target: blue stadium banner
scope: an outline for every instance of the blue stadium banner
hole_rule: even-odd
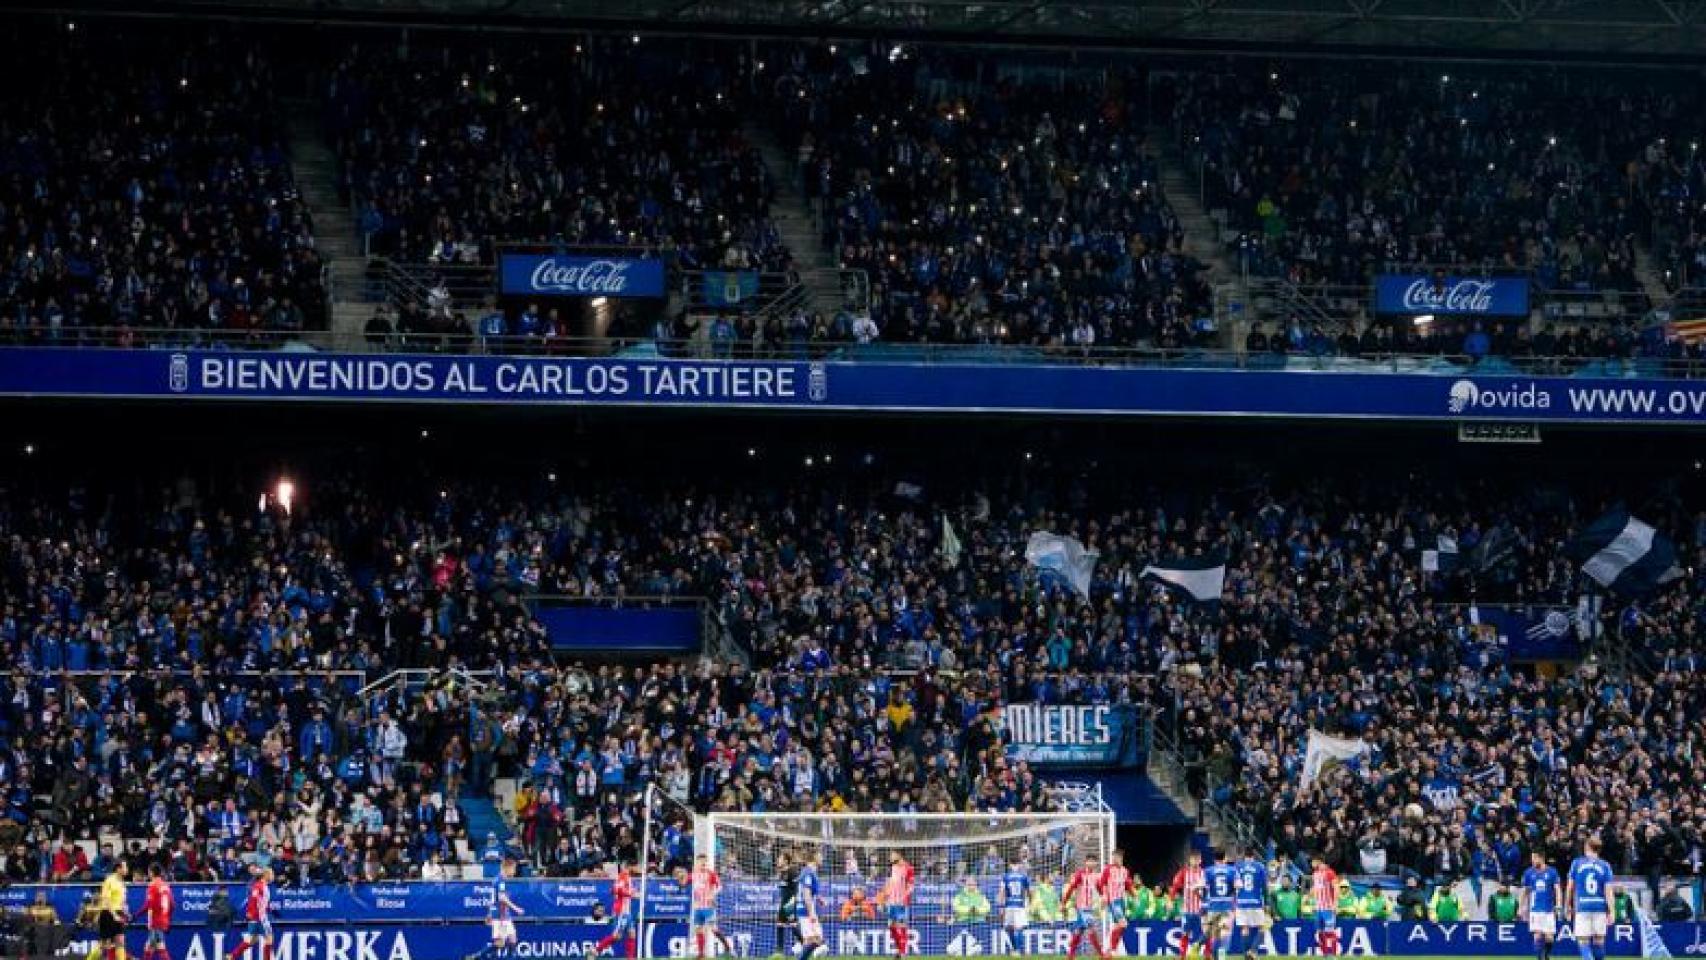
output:
[[[540,404],[1012,414],[1239,417],[1706,425],[1706,380],[1687,380],[1463,374],[1336,372],[969,363],[828,362],[640,357],[533,357],[0,347],[0,395],[52,397]]]
[[[736,306],[751,300],[758,295],[760,288],[760,274],[755,271],[706,271],[702,277],[702,289],[705,302],[712,307]]]
[[[1004,738],[1010,756],[1042,767],[1102,767],[1123,765],[1128,759],[1135,760],[1138,733],[1132,708],[1106,704],[1086,705],[1011,703],[1004,706],[1001,716]]]
[[[1381,274],[1376,277],[1375,310],[1379,313],[1415,315],[1511,317],[1523,317],[1529,314],[1529,280],[1523,277],[1471,278],[1450,276],[1442,277],[1420,274]]]
[[[550,606],[542,603],[534,607],[535,616],[545,629],[553,649],[561,651],[652,651],[664,653],[687,653],[700,646],[700,619],[698,610],[692,607],[616,608],[589,606]]]
[[[660,298],[666,295],[665,266],[661,260],[630,257],[597,257],[544,254],[502,253],[499,258],[500,292],[506,296],[598,297],[621,298]]]

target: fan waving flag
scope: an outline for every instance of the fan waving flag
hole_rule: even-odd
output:
[[[1328,770],[1336,766],[1349,763],[1369,753],[1371,748],[1363,740],[1336,737],[1311,729],[1308,734],[1305,759],[1300,780],[1301,787],[1307,789],[1311,783]]]
[[[1581,571],[1602,586],[1624,596],[1637,596],[1649,593],[1666,583],[1681,577],[1683,573],[1676,563],[1676,550],[1673,542],[1621,507],[1607,513],[1579,532],[1566,546],[1566,554],[1582,564]]]
[[[1041,531],[1031,533],[1025,552],[1026,561],[1037,568],[1050,571],[1062,577],[1082,596],[1089,598],[1092,574],[1098,558],[1097,552],[1086,550],[1083,544],[1074,538]]]
[[[1212,603],[1220,600],[1224,587],[1226,571],[1226,556],[1224,551],[1216,550],[1199,557],[1189,557],[1145,566],[1140,577],[1157,580],[1184,591],[1199,603]]]

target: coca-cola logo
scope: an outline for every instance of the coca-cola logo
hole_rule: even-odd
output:
[[[530,286],[533,291],[591,295],[620,296],[629,290],[629,272],[632,262],[604,259],[560,262],[554,258],[545,258],[537,263],[530,276]]]
[[[1465,279],[1446,284],[1437,284],[1425,278],[1413,280],[1405,289],[1402,300],[1402,309],[1406,311],[1426,312],[1483,313],[1491,312],[1494,307],[1495,282]]]

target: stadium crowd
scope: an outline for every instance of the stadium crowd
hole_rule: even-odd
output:
[[[638,44],[625,37],[606,37],[565,45],[406,51],[374,45],[353,46],[327,83],[326,121],[343,163],[341,189],[354,204],[372,253],[414,262],[468,264],[493,262],[493,241],[644,248],[672,258],[683,268],[786,269],[790,259],[766,213],[774,184],[740,124],[752,112],[747,92],[760,66],[733,45]]]
[[[0,116],[0,309],[0,342],[76,343],[86,328],[116,328],[108,334],[126,345],[150,329],[217,330],[248,342],[326,325],[325,296],[309,212],[293,186],[273,65],[247,36],[234,28],[158,37],[155,30],[127,31],[69,23],[54,29],[38,23],[13,37],[16,78]]]
[[[1363,68],[1289,62],[1270,66],[1245,65],[1177,75],[1174,122],[1203,167],[1211,205],[1223,205],[1231,215],[1237,242],[1253,268],[1304,283],[1364,284],[1373,273],[1440,266],[1528,271],[1538,289],[1635,289],[1635,239],[1646,236],[1653,214],[1645,196],[1632,196],[1649,143],[1676,121],[1677,98],[1662,84],[1631,87],[1624,78],[1596,72],[1547,69],[1456,72],[1435,67]]]
[[[1213,339],[1205,265],[1183,253],[1183,229],[1161,190],[1155,147],[1146,139],[1142,82],[1116,83],[1086,75],[1062,84],[1057,76],[979,84],[977,62],[941,52],[879,47],[868,54],[842,54],[832,47],[791,50],[787,75],[774,86],[779,129],[799,157],[803,191],[822,211],[824,239],[845,266],[863,269],[872,277],[875,324],[862,339],[1067,346],[1197,346]]]
[[[1129,704],[1175,737],[1209,800],[1272,831],[1280,854],[1322,853],[1343,870],[1506,879],[1531,849],[1558,856],[1589,827],[1603,832],[1619,869],[1675,871],[1701,853],[1702,811],[1684,788],[1700,738],[1694,582],[1619,615],[1654,657],[1650,676],[1585,667],[1551,679],[1509,662],[1461,605],[1470,569],[1480,603],[1575,604],[1580,584],[1560,545],[1590,507],[1553,490],[1442,489],[1416,476],[1373,498],[1354,488],[1247,486],[1194,497],[1181,489],[1115,489],[1083,477],[1057,490],[1006,479],[922,493],[884,481],[577,488],[451,482],[388,495],[377,477],[357,471],[307,488],[291,513],[174,489],[125,508],[83,488],[51,504],[13,492],[0,502],[0,647],[13,687],[0,712],[1,841],[14,879],[96,875],[63,840],[112,835],[141,840],[179,876],[203,876],[263,861],[295,881],[435,875],[459,856],[484,856],[485,839],[466,836],[465,800],[491,797],[495,779],[515,780],[516,843],[547,873],[579,874],[635,852],[642,784],[698,810],[1044,810],[1051,801],[1034,771],[1006,758],[991,708],[1011,701]],[[705,596],[752,664],[557,664],[522,599],[532,592],[633,602],[644,596]],[[1229,551],[1226,601],[1196,606],[1139,578],[1148,561],[1218,548]],[[1072,534],[1101,554],[1089,599],[1024,565],[1024,539],[1037,528]],[[1306,791],[1297,784],[1307,728],[1366,738],[1373,755]],[[1425,571],[1419,553],[1444,534],[1461,546],[1459,572]],[[446,667],[433,681],[355,692],[394,668]],[[1701,519],[1654,514],[1698,560]],[[942,515],[957,528],[958,556],[943,540]]]
[[[325,293],[308,211],[292,182],[280,89],[314,83],[322,92],[322,126],[339,159],[339,186],[373,255],[447,266],[491,263],[497,243],[650,249],[683,267],[789,270],[817,256],[786,247],[770,212],[779,185],[799,184],[834,262],[869,274],[871,311],[796,312],[749,331],[735,310],[727,336],[756,343],[942,342],[1079,348],[1224,346],[1211,303],[1212,266],[1186,253],[1185,228],[1161,186],[1161,139],[1178,138],[1186,164],[1201,164],[1205,205],[1228,213],[1227,262],[1311,288],[1366,283],[1375,271],[1437,267],[1525,272],[1537,291],[1620,291],[1630,305],[1621,321],[1538,331],[1368,328],[1353,351],[1597,357],[1694,357],[1701,349],[1642,332],[1636,248],[1646,246],[1676,288],[1700,271],[1698,94],[1663,77],[1647,84],[1595,69],[1349,69],[1300,61],[1066,66],[1043,61],[1006,72],[967,52],[895,43],[746,45],[591,36],[573,44],[337,42],[323,64],[269,55],[267,43],[229,28],[179,31],[135,50],[106,25],[39,25],[55,42],[25,43],[27,89],[13,98],[0,179],[6,248],[0,267],[0,339],[74,339],[77,328],[198,328],[265,336],[325,326]],[[514,303],[494,330],[464,320],[453,349],[487,336],[565,337],[567,320]],[[1295,321],[1251,334],[1258,348],[1349,354],[1348,333]],[[785,170],[763,162],[764,126],[798,159]],[[692,335],[669,320],[630,334]]]

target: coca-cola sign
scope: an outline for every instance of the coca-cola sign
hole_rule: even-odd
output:
[[[522,254],[504,254],[500,261],[501,290],[506,295],[529,296],[640,298],[661,297],[665,295],[664,268],[661,261],[641,258]]]
[[[1379,313],[1490,316],[1526,316],[1529,310],[1527,278],[1488,278],[1436,277],[1421,275],[1379,275],[1376,282],[1376,309]]]

